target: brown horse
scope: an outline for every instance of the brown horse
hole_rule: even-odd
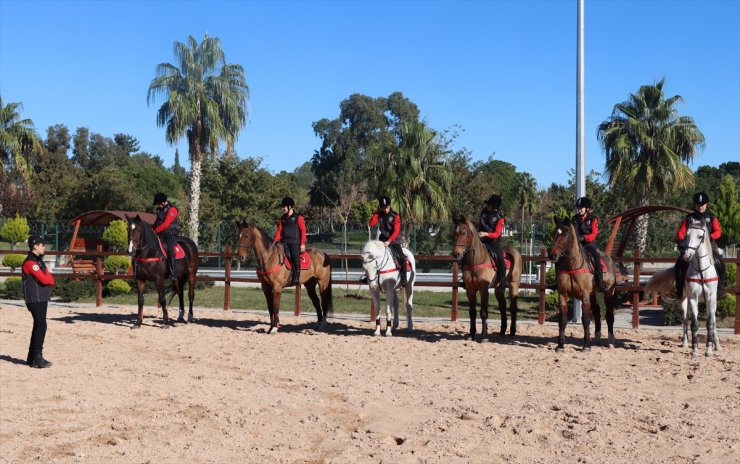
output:
[[[590,331],[590,319],[593,311],[595,322],[595,336],[597,343],[601,337],[601,318],[600,309],[596,297],[597,291],[587,253],[580,243],[574,226],[570,218],[553,218],[557,226],[555,232],[552,244],[548,252],[549,259],[554,263],[556,268],[560,310],[558,343],[556,351],[564,351],[564,334],[567,323],[569,298],[575,298],[581,300],[583,309],[582,322],[584,333],[582,351],[589,351],[591,346]],[[603,293],[606,305],[606,319],[608,327],[608,344],[611,349],[615,342],[613,330],[616,282],[616,266],[610,257],[602,252],[598,252],[606,268],[602,275],[607,290]]]
[[[488,317],[488,311],[489,289],[496,274],[493,261],[488,250],[478,236],[475,226],[464,216],[454,220],[453,245],[452,255],[457,259],[461,259],[463,266],[463,278],[469,304],[470,324],[470,332],[471,338],[476,339],[476,294],[480,292],[482,329],[481,334],[481,341],[487,341],[488,333],[487,321]],[[505,335],[507,325],[505,289],[509,287],[511,303],[511,319],[510,336],[516,336],[516,320],[518,308],[517,304],[522,267],[522,261],[520,253],[513,247],[507,245],[502,248],[510,260],[511,264],[506,273],[506,286],[496,286],[495,293],[501,316],[501,323],[500,334]]]
[[[285,256],[282,245],[278,243],[273,246],[268,235],[255,225],[240,221],[238,225],[238,254],[241,260],[245,260],[249,249],[254,251],[258,263],[257,274],[266,299],[271,322],[268,334],[275,334],[280,327],[279,314],[281,297],[283,286],[291,274],[285,263]],[[332,301],[332,280],[330,259],[326,253],[315,249],[306,249],[310,259],[310,268],[300,271],[300,281],[306,288],[317,314],[319,329],[324,329],[326,324],[326,318],[331,311]],[[316,288],[317,283],[319,287],[321,298],[317,295]]]
[[[138,329],[143,321],[143,294],[146,281],[153,281],[157,290],[159,303],[162,308],[165,328],[169,323],[166,298],[164,288],[166,266],[166,260],[158,237],[151,225],[137,215],[133,217],[126,216],[128,225],[129,253],[132,257],[132,261],[138,292],[138,318],[133,327]],[[199,256],[197,246],[189,237],[177,237],[177,241],[185,253],[184,259],[177,259],[175,265],[177,278],[173,285],[173,291],[179,296],[179,311],[178,322],[185,322],[183,293],[184,283],[188,282],[189,311],[187,322],[193,322],[193,305]]]

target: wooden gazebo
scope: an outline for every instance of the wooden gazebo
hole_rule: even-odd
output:
[[[687,214],[691,213],[691,209],[670,206],[658,205],[647,205],[649,206],[636,207],[614,216],[608,220],[608,224],[612,224],[612,230],[604,253],[616,258],[623,256],[627,243],[634,229],[637,218],[642,215],[666,210],[679,211]],[[617,248],[616,252],[612,253],[615,239],[620,227],[623,223],[627,225],[627,231],[622,237]]]
[[[74,227],[72,237],[70,242],[69,251],[80,252],[91,251],[95,251],[98,245],[104,244],[101,238],[82,238],[78,237],[79,231],[81,226],[106,226],[115,220],[126,220],[126,216],[134,216],[138,214],[143,220],[152,224],[156,219],[156,215],[151,213],[130,211],[110,210],[98,210],[84,213],[74,218],[70,222]],[[70,263],[75,273],[95,272],[94,261],[87,259],[76,259],[75,255],[70,255]]]

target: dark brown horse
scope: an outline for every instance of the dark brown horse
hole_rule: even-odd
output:
[[[249,249],[253,249],[258,263],[257,275],[266,299],[271,322],[268,334],[275,334],[280,327],[279,314],[281,297],[283,286],[289,277],[290,272],[285,263],[285,255],[282,245],[278,243],[273,246],[270,237],[257,226],[241,221],[238,225],[238,253],[241,260],[245,260]],[[300,271],[300,282],[304,284],[317,314],[319,329],[324,329],[326,325],[326,318],[331,311],[332,301],[332,280],[330,259],[326,253],[315,249],[306,249],[310,259],[310,268]],[[316,289],[317,283],[320,291],[320,301]]]
[[[477,228],[464,216],[454,220],[453,245],[452,255],[457,259],[461,259],[463,267],[463,278],[469,304],[470,324],[470,332],[471,338],[476,339],[476,294],[480,292],[482,326],[481,341],[487,341],[488,333],[487,321],[488,317],[488,311],[489,289],[496,274],[493,261],[488,250],[478,236]],[[522,267],[522,261],[520,253],[513,247],[507,245],[502,247],[511,264],[506,273],[506,286],[496,286],[495,291],[501,317],[500,335],[505,335],[507,324],[505,290],[509,288],[511,303],[511,319],[510,336],[516,336],[516,320],[518,308],[517,304]]]
[[[166,298],[164,289],[165,285],[166,260],[158,237],[151,225],[137,215],[133,217],[126,216],[128,224],[129,253],[132,257],[132,261],[138,292],[138,318],[133,328],[139,328],[143,321],[143,294],[146,281],[154,282],[158,295],[158,301],[162,308],[165,327],[169,324]],[[186,257],[177,260],[175,265],[177,278],[173,283],[173,291],[179,296],[179,311],[178,322],[185,322],[183,292],[185,282],[188,282],[189,311],[187,322],[193,322],[193,306],[196,276],[198,268],[198,252],[197,245],[190,239],[186,237],[178,237],[177,241],[183,250]]]
[[[566,217],[562,219],[554,218],[556,228],[552,244],[548,251],[548,257],[555,264],[560,308],[558,345],[556,351],[564,350],[564,334],[568,317],[568,303],[570,298],[575,298],[581,300],[583,309],[582,322],[584,333],[582,351],[589,351],[591,346],[590,331],[590,320],[593,311],[595,322],[595,337],[598,342],[601,337],[601,318],[600,309],[596,297],[597,291],[587,253],[579,241],[575,228],[572,223],[571,219]],[[616,282],[616,266],[610,257],[602,252],[598,252],[606,268],[602,275],[607,291],[603,293],[606,305],[606,319],[608,327],[608,344],[611,349],[615,342],[613,330]]]

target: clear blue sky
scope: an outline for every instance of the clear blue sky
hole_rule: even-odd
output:
[[[110,138],[118,131],[136,136],[143,151],[158,155],[170,166],[176,149],[165,144],[164,129],[156,127],[155,113],[160,103],[147,106],[146,93],[159,62],[174,62],[173,43],[193,36],[200,41],[206,33],[221,39],[227,62],[243,65],[252,96],[249,123],[235,147],[240,156],[263,157],[265,166],[273,171],[292,170],[309,159],[320,144],[310,125],[321,118],[337,118],[339,102],[355,92],[379,98],[398,90],[417,104],[432,127],[441,130],[456,124],[465,129],[454,148],[468,147],[476,160],[494,156],[534,175],[540,188],[568,181],[567,171],[575,166],[576,0],[520,1],[339,1],[251,2],[229,1],[28,1],[0,0],[0,89],[4,102],[23,102],[23,116],[32,119],[43,138],[49,125],[65,123],[73,133],[80,125]],[[643,85],[666,78],[665,93],[684,97],[679,112],[694,118],[707,139],[706,147],[691,167],[740,160],[740,0],[662,1],[586,0],[586,170],[603,170],[603,153],[596,138],[597,125],[610,116],[613,106]],[[182,163],[187,164],[187,147],[184,141],[179,144]]]

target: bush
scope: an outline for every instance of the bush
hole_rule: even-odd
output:
[[[109,225],[104,232],[102,236],[103,241],[110,247],[116,250],[125,250],[128,245],[128,226],[126,221],[122,220],[114,220]]]
[[[20,254],[8,254],[3,257],[2,264],[7,267],[10,267],[12,272],[16,269],[21,267],[25,259],[25,256]]]
[[[58,279],[52,289],[52,296],[59,297],[62,302],[71,302],[83,297],[93,296],[95,293],[95,282],[92,280],[84,280],[76,281],[72,279]]]
[[[131,288],[127,282],[121,279],[115,279],[110,281],[109,281],[106,287],[109,295],[113,296],[131,294]]]
[[[104,260],[103,265],[105,271],[116,274],[125,272],[129,269],[130,265],[130,258],[127,256],[113,255],[115,256],[109,256]]]
[[[680,301],[665,298],[661,298],[661,302],[664,313],[664,325],[667,326],[681,325],[683,322],[683,315]]]
[[[559,300],[559,292],[553,292],[545,296],[545,308],[546,312],[553,311],[557,313],[560,311]]]
[[[722,300],[717,302],[717,317],[734,317],[736,313],[736,296],[732,294],[728,293],[726,298]]]
[[[21,277],[11,276],[5,280],[4,290],[2,293],[4,299],[15,300],[23,300],[23,294],[22,281]]]
[[[549,286],[555,285],[557,277],[556,271],[557,270],[553,267],[546,272],[546,284]]]
[[[734,288],[736,283],[736,273],[737,269],[736,264],[732,263],[727,263],[725,269],[725,282],[726,288]]]
[[[26,218],[16,214],[15,218],[8,219],[0,230],[0,237],[11,244],[11,249],[15,249],[15,245],[28,239],[30,232],[30,227]]]

